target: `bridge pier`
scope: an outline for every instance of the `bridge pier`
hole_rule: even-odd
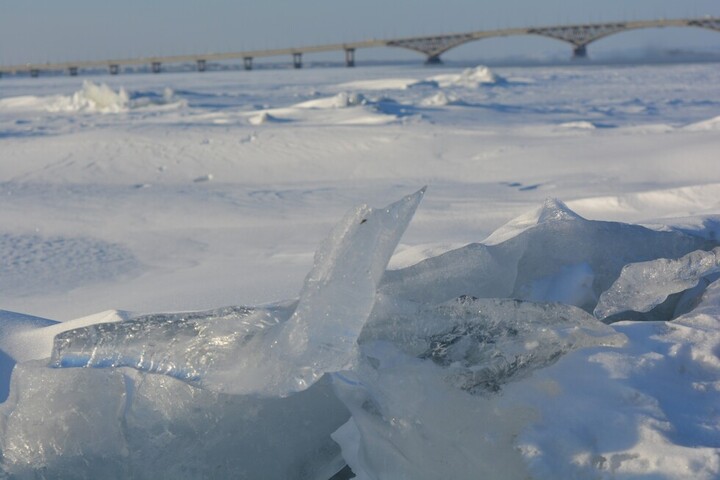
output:
[[[36,78],[39,77],[39,70],[37,69],[31,69],[30,72],[30,74],[32,78]]]
[[[197,59],[197,70],[198,72],[202,72],[206,71],[206,67],[207,67],[205,59]]]
[[[439,55],[431,55],[427,57],[425,64],[428,65],[439,65],[443,63]]]
[[[152,62],[151,67],[153,73],[157,73],[156,74],[161,72],[161,62],[155,61],[156,62]]]
[[[253,57],[245,57],[243,58],[244,68],[246,70],[252,70],[253,66]]]
[[[588,57],[586,45],[584,44],[582,45],[578,45],[574,47],[573,52],[573,59],[585,59]]]
[[[78,74],[78,67],[74,66],[72,66],[68,68],[69,74],[71,76],[77,76]]]
[[[115,64],[110,64],[109,67],[109,73],[112,75],[117,75],[119,72],[119,65]]]
[[[345,54],[346,66],[349,67],[354,67],[355,65],[355,49],[353,48],[346,48],[345,50]]]
[[[302,68],[302,53],[300,52],[297,52],[293,53],[293,68],[298,69]]]

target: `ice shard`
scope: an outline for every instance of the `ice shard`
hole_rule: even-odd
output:
[[[658,258],[678,258],[692,251],[713,246],[706,240],[675,231],[656,231],[637,225],[583,219],[559,200],[549,199],[538,209],[513,220],[498,230],[482,243],[474,243],[425,260],[407,268],[387,272],[380,290],[385,294],[419,302],[438,303],[464,295],[482,298],[499,298],[506,297],[536,301],[563,301],[592,312],[601,293],[608,289],[619,276],[623,266],[628,263],[652,260]]]
[[[607,291],[602,294],[594,313],[597,318],[603,319],[618,313],[629,311],[640,312],[648,312],[666,300],[669,295],[689,289],[697,285],[703,277],[720,272],[720,246],[710,251],[697,250],[675,260],[662,258],[656,260],[628,264],[622,270],[620,276]]]
[[[168,375],[217,392],[282,396],[308,388],[327,372],[349,368],[356,357],[355,342],[374,305],[378,283],[401,236],[407,227],[424,193],[423,189],[381,209],[361,206],[349,212],[316,252],[314,267],[307,277],[298,302],[290,315],[287,305],[270,308],[234,307],[196,314],[152,315],[116,324],[99,324],[62,333],[55,338],[51,365],[58,367],[111,367],[128,366],[143,371]]]

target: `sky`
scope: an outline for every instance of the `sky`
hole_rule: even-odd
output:
[[[720,16],[720,1],[716,0],[541,0],[267,0],[123,0],[0,0],[0,65],[150,56],[251,50],[393,37],[516,27],[623,20],[700,17],[705,15]],[[623,48],[627,42],[636,48],[666,45],[687,48],[720,48],[720,33],[685,27],[682,32],[647,31],[624,40],[604,40],[598,43],[610,42],[604,47]],[[523,54],[539,48],[547,50],[570,48],[552,40],[509,40],[492,44],[492,55]],[[459,53],[466,56],[489,54],[481,41],[473,48],[463,47]],[[367,56],[385,56],[402,54],[372,51]]]

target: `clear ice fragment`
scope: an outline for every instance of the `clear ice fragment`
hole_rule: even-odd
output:
[[[710,251],[694,251],[676,260],[664,258],[655,260],[628,264],[623,269],[619,277],[608,290],[601,295],[597,306],[594,311],[594,315],[598,318],[603,319],[624,311],[647,312],[666,300],[669,295],[683,291],[693,287],[705,276],[720,272],[720,246]]]

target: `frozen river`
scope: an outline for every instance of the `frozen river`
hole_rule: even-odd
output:
[[[720,71],[716,63],[648,66],[573,66],[494,69],[396,66],[270,70],[79,77],[2,78],[0,91],[0,347],[6,352],[0,437],[3,471],[22,479],[38,472],[61,478],[157,478],[158,472],[173,472],[173,478],[328,478],[347,464],[363,479],[436,478],[719,478],[720,469],[720,293],[713,251],[720,233]],[[198,314],[156,314],[157,312],[210,311]]]

